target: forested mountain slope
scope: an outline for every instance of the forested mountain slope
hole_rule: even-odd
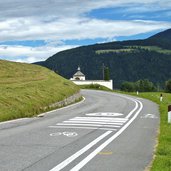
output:
[[[66,78],[70,78],[74,74],[79,64],[82,71],[86,76],[87,79],[102,79],[102,64],[104,63],[105,66],[109,67],[110,71],[110,76],[114,81],[114,87],[119,87],[123,81],[135,81],[141,79],[148,79],[153,82],[162,84],[171,77],[171,29],[161,32],[147,39],[141,40],[121,41],[99,44],[84,46],[60,52],[47,59],[46,61],[36,63],[36,64],[44,66],[48,68],[57,72]]]

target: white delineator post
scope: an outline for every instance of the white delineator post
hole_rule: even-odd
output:
[[[168,108],[168,123],[171,123],[171,105],[169,105]]]
[[[163,97],[161,93],[160,98],[160,102],[162,102],[163,101]]]

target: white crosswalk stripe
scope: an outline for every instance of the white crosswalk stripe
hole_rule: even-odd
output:
[[[49,126],[52,128],[69,128],[86,129],[94,129],[107,130],[111,130],[116,131],[124,125],[128,120],[129,119],[124,118],[106,117],[97,117],[93,116],[89,117],[81,116],[83,117],[75,117],[68,120],[61,122],[63,123],[58,123],[54,126]]]
[[[128,120],[129,119],[123,118],[116,118],[102,117],[74,117],[76,118],[72,118],[71,120],[78,119],[93,119],[106,120],[117,121],[124,122]]]
[[[105,130],[109,131],[107,130],[113,131],[117,131],[117,129],[107,128],[101,128],[97,127],[99,128],[95,127],[83,127],[71,126],[67,127],[69,126],[49,126],[49,128],[66,128],[73,129],[71,128],[76,129],[86,129],[99,130]]]
[[[63,126],[70,125],[83,126],[87,126],[100,127],[117,127],[112,125],[108,125],[94,124],[75,124],[71,123],[69,124],[61,123],[56,124],[59,125],[65,125]]]
[[[91,118],[93,119],[89,118],[88,119],[84,118],[77,118],[79,119],[75,118],[77,119],[73,118],[75,119],[70,119],[70,121],[99,121],[108,122],[113,123],[111,122],[117,123],[115,122],[120,123],[125,123],[126,121],[110,120],[105,119],[101,119]]]
[[[64,121],[64,123],[80,123],[87,124],[85,123],[90,124],[90,123],[93,124],[98,124],[107,125],[105,124],[112,125],[119,125],[117,126],[115,127],[121,127],[119,126],[124,124],[122,123],[111,123],[105,122],[99,121],[101,122],[97,122],[91,121],[93,122],[89,121]]]

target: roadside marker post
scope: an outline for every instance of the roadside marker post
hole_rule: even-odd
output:
[[[171,105],[169,105],[168,108],[168,123],[171,123]]]
[[[163,97],[161,93],[160,98],[160,102],[162,102],[163,101]]]

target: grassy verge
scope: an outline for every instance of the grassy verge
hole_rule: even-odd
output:
[[[49,110],[47,107],[48,106],[59,101],[63,100],[68,97],[79,91],[79,87],[67,80],[63,78],[51,71],[45,68],[39,66],[28,64],[24,64],[0,60],[0,93],[1,91],[0,98],[0,121],[4,121],[18,118],[27,117],[31,117],[45,111]]]
[[[162,93],[163,95],[163,100],[161,103],[159,99],[161,93],[157,92],[149,92],[147,93],[140,93],[138,96],[147,99],[148,99],[158,104],[159,105],[160,115],[160,133],[158,137],[158,144],[157,148],[155,152],[155,158],[150,169],[150,171],[171,171],[171,124],[168,124],[168,105],[171,105],[171,94],[169,93]],[[118,91],[116,92],[120,93],[128,94],[130,95],[137,96],[136,94],[137,93],[130,93]],[[115,92],[117,91],[113,91]]]

